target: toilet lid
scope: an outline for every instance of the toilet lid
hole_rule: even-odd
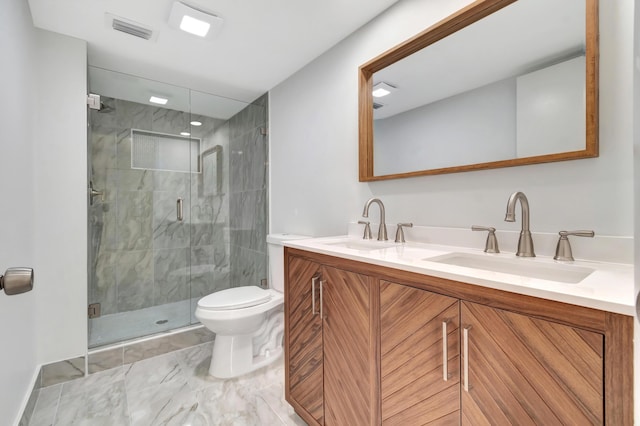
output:
[[[207,309],[224,310],[244,308],[258,305],[267,302],[271,297],[270,292],[255,286],[243,286],[223,290],[209,295],[203,298],[198,301],[198,306]]]

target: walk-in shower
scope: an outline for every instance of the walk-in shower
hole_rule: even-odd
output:
[[[90,92],[100,96],[101,109],[89,109],[88,172],[89,274],[88,278],[89,344],[91,348],[191,325],[198,321],[193,314],[196,302],[200,297],[231,286],[258,285],[266,276],[266,224],[267,110],[266,95],[250,104],[101,69],[89,67]],[[164,106],[149,102],[151,96],[166,100]]]

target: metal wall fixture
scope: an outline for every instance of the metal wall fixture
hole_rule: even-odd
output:
[[[413,223],[398,223],[397,225],[397,229],[395,238],[395,242],[398,243],[404,243],[406,242],[404,233],[403,228],[404,227],[409,227],[409,228],[413,227]]]
[[[358,225],[359,224],[365,225],[364,230],[363,239],[372,239],[372,235],[370,227],[370,222],[368,221],[358,221]]]
[[[0,275],[0,290],[4,289],[5,293],[8,295],[15,295],[27,292],[33,290],[34,276],[34,272],[32,268],[22,267],[13,267],[6,270],[4,275]]]
[[[180,222],[184,220],[183,198],[178,198],[176,202],[176,220]]]
[[[559,233],[560,237],[557,244],[554,260],[563,261],[574,261],[574,258],[572,254],[572,250],[568,238],[569,235],[585,237],[594,237],[595,234],[593,230],[580,230],[578,231],[560,231]]]
[[[517,201],[520,201],[522,216],[522,228],[520,234],[516,256],[525,257],[535,257],[534,247],[530,229],[530,212],[528,200],[524,193],[520,192],[514,192],[510,197],[507,204],[505,219],[504,220],[508,222],[515,222],[515,208]]]
[[[471,227],[472,231],[488,231],[487,239],[486,240],[484,252],[489,253],[500,253],[498,243],[495,232],[497,230],[493,227],[488,227],[474,225]]]
[[[91,206],[95,203],[94,198],[96,197],[100,197],[101,202],[104,202],[104,191],[100,191],[95,189],[93,186],[93,182],[91,181],[90,180],[89,187],[89,201]]]
[[[387,241],[388,239],[387,234],[387,230],[385,220],[385,209],[383,204],[381,200],[377,198],[371,198],[366,202],[362,216],[368,219],[369,208],[372,203],[378,204],[380,211],[380,224],[379,226],[377,240],[382,241]]]

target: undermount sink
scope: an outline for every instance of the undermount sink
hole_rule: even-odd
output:
[[[392,247],[396,244],[387,241],[367,240],[348,239],[343,241],[327,243],[329,245],[351,249],[363,251],[369,251],[383,249]]]
[[[589,268],[567,265],[535,262],[529,259],[519,259],[521,258],[510,259],[495,257],[491,257],[491,255],[479,255],[467,253],[449,253],[449,254],[428,258],[424,258],[423,260],[432,262],[502,273],[571,284],[575,284],[579,283],[591,274],[594,270]]]

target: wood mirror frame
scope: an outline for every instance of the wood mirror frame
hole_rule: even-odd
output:
[[[585,97],[586,115],[585,150],[550,154],[441,168],[375,176],[374,171],[373,106],[372,86],[374,73],[468,26],[518,0],[478,0],[449,16],[411,38],[364,64],[359,69],[359,182],[374,181],[488,169],[596,157],[598,156],[598,60],[599,56],[598,37],[598,0],[585,0],[586,13],[585,38],[586,85]]]

